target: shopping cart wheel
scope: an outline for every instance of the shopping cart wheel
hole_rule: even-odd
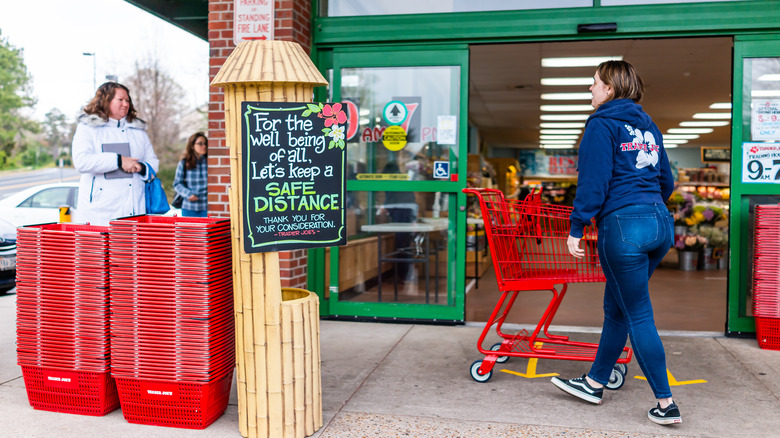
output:
[[[605,387],[611,390],[617,390],[621,388],[625,382],[625,375],[616,367],[612,371],[609,381]]]
[[[476,381],[482,383],[487,382],[492,376],[492,370],[484,374],[480,374],[479,371],[483,360],[477,360],[471,365],[470,372],[472,378]]]
[[[616,363],[614,367],[616,369],[624,376],[627,374],[627,365],[625,364],[620,363]]]
[[[506,362],[509,358],[509,356],[500,356],[496,359],[496,363],[502,363]],[[489,349],[492,351],[499,351],[502,345],[502,343],[496,343]]]

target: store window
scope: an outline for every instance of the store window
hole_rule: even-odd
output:
[[[377,0],[373,1],[359,0],[322,0],[322,9],[320,15],[333,17],[346,16],[360,16],[439,13],[487,11],[512,10],[550,9],[556,8],[593,7],[593,0],[482,0],[478,1],[468,0],[435,1],[403,0]]]
[[[741,181],[745,184],[780,184],[780,160],[774,158],[780,149],[780,83],[780,58],[747,58],[742,61],[745,74],[745,86],[742,105],[743,123],[742,138],[743,157]],[[749,236],[755,236],[756,220],[756,205],[770,204],[777,205],[780,201],[780,195],[765,194],[754,194],[745,196],[749,209]],[[745,305],[746,314],[750,316],[754,307],[753,298],[754,247],[755,242],[750,237],[747,241],[747,301]]]
[[[453,257],[456,240],[451,222],[452,206],[456,205],[456,192],[436,191],[431,184],[455,181],[458,173],[461,67],[456,65],[438,66],[362,67],[340,67],[340,102],[347,110],[350,120],[346,137],[348,191],[346,209],[349,244],[339,251],[338,302],[398,303],[453,306],[455,261]]]
[[[342,103],[348,106],[351,115],[350,130],[347,134],[348,142],[348,179],[399,181],[419,181],[440,179],[435,167],[436,162],[450,162],[449,174],[457,174],[457,121],[459,117],[459,99],[451,97],[451,90],[460,88],[460,66],[432,66],[430,67],[352,68],[342,69],[341,86]],[[401,135],[388,135],[388,129],[396,129]]]

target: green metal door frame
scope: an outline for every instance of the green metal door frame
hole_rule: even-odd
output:
[[[751,95],[746,95],[745,78],[750,76],[745,70],[743,60],[751,58],[773,58],[780,57],[780,35],[765,34],[758,36],[745,36],[735,38],[734,49],[734,71],[733,88],[731,186],[729,242],[731,252],[729,272],[727,333],[736,334],[755,331],[754,317],[748,316],[747,301],[749,270],[751,266],[748,256],[748,247],[751,242],[750,228],[749,197],[755,195],[780,195],[780,186],[776,183],[742,183],[742,143],[750,140],[750,132],[744,128],[751,117],[750,110]]]
[[[593,39],[655,38],[660,37],[732,35],[750,33],[777,32],[780,17],[780,7],[776,0],[755,0],[751,1],[728,1],[708,3],[690,3],[620,6],[601,6],[597,0],[592,7],[539,9],[533,10],[469,12],[432,14],[340,17],[317,17],[318,5],[313,7],[313,41],[317,48],[362,44],[407,44],[464,42],[469,43],[490,43],[506,41],[559,41]],[[577,33],[577,25],[591,23],[615,23],[618,29],[613,32],[591,33]]]
[[[737,107],[742,100],[743,57],[780,56],[776,33],[780,19],[780,5],[776,0],[730,1],[701,4],[686,3],[626,6],[601,6],[600,1],[594,0],[594,7],[434,14],[348,17],[319,17],[317,13],[320,0],[313,3],[313,53],[324,63],[318,64],[325,70],[331,50],[357,48],[381,50],[388,44],[398,49],[456,43],[465,44],[525,42],[551,42],[620,39],[727,36],[735,38],[734,57],[732,159],[732,179],[730,243],[731,252],[728,285],[727,333],[754,332],[754,319],[746,314],[746,255],[744,250],[749,231],[745,226],[748,214],[747,201],[741,200],[744,195],[776,193],[775,188],[757,184],[745,188],[740,179],[742,128],[742,109]],[[617,31],[605,33],[577,33],[577,24],[616,22]],[[461,121],[461,136],[465,129]],[[467,96],[465,92],[462,97],[465,103]]]
[[[458,160],[457,181],[398,181],[393,184],[400,190],[422,192],[440,192],[453,194],[457,202],[449,204],[448,217],[457,219],[450,222],[448,233],[453,236],[465,236],[465,213],[458,207],[466,205],[466,196],[460,191],[466,187],[467,173],[464,158],[467,154],[468,146],[467,126],[468,102],[468,45],[441,45],[434,48],[427,46],[392,46],[349,48],[339,48],[321,53],[320,60],[332,69],[331,90],[333,101],[340,101],[341,78],[340,71],[344,68],[445,66],[456,66],[460,68],[459,89],[454,91],[459,93],[458,148],[458,157],[449,156],[451,161]],[[455,271],[448,273],[447,305],[433,304],[379,303],[339,300],[339,275],[338,270],[339,248],[330,248],[330,284],[326,285],[330,293],[328,299],[318,291],[322,303],[321,314],[341,317],[376,318],[392,318],[400,320],[463,321],[465,309],[465,239],[450,239],[451,243],[448,249],[448,260],[455,260]],[[347,191],[381,191],[386,189],[386,182],[379,181],[347,180]],[[310,252],[310,271],[324,272],[325,260],[324,251]],[[315,274],[309,276],[310,289],[321,277]]]

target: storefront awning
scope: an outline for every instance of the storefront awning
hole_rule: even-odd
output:
[[[125,0],[129,3],[140,8],[204,40],[208,39],[208,0]]]

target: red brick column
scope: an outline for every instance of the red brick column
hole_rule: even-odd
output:
[[[222,89],[218,87],[211,87],[209,98],[208,134],[209,138],[209,215],[223,217],[229,217],[228,187],[231,183],[230,176],[229,149],[225,142],[224,100]],[[212,80],[234,48],[233,36],[233,10],[234,0],[209,0],[208,37],[210,47],[209,80]],[[311,2],[304,0],[275,0],[275,39],[296,42],[308,53],[311,46]],[[306,287],[307,261],[305,250],[279,252],[282,287]]]

